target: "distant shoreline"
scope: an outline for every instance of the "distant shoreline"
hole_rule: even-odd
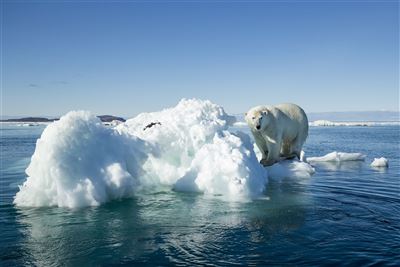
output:
[[[51,119],[44,117],[24,117],[22,118],[16,118],[0,120],[0,122],[4,122],[13,123],[11,122],[20,123],[46,123],[53,122],[59,120],[59,118],[55,118]],[[123,122],[127,121],[124,118],[110,115],[99,115],[101,116],[97,116],[102,122],[106,122],[119,121]]]
[[[52,122],[58,120],[58,118],[52,119],[45,118],[41,117],[26,117],[26,118],[8,119],[4,120],[0,120],[0,122],[33,122]]]

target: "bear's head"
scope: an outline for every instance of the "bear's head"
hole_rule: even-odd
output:
[[[266,108],[261,106],[258,106],[251,109],[246,113],[245,114],[245,119],[247,123],[251,129],[256,131],[260,131],[265,129],[269,123],[270,118],[269,113],[269,112]]]

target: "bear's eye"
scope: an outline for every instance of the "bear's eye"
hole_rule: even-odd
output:
[[[252,117],[253,121],[255,118],[256,117]]]

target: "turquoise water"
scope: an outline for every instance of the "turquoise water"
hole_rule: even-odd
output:
[[[310,127],[310,135],[305,147],[307,156],[321,156],[333,151],[360,152],[367,155],[366,162],[323,163],[315,164],[316,173],[309,179],[292,178],[269,182],[264,199],[246,203],[231,203],[197,194],[175,192],[167,189],[157,193],[142,193],[131,199],[111,202],[102,206],[78,209],[54,208],[16,208],[12,203],[15,194],[26,177],[24,172],[34,151],[36,139],[40,136],[44,126],[20,127],[3,125],[1,129],[0,231],[0,265],[8,266],[35,265],[39,266],[160,265],[262,265],[335,265],[340,264],[360,266],[379,265],[400,265],[400,126],[364,127]],[[386,169],[373,169],[369,165],[373,158],[383,156],[388,158],[390,167]]]

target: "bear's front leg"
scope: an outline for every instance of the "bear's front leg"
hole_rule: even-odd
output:
[[[266,158],[264,158],[260,160],[260,164],[262,164],[264,166],[270,166],[274,164],[274,163],[270,161]]]
[[[262,157],[260,161],[260,163],[267,160],[268,155],[268,151],[267,150],[265,151],[261,151]]]
[[[265,166],[270,166],[277,162],[278,162],[279,158],[280,150],[280,145],[279,139],[278,141],[270,142],[267,143],[268,148],[268,152],[266,160],[262,160],[260,163]]]

